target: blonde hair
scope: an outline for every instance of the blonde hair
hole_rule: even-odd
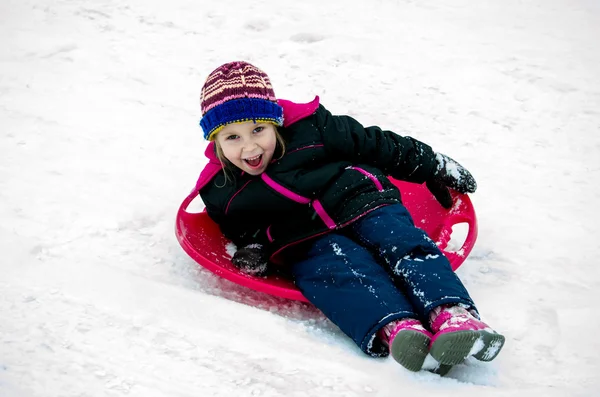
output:
[[[214,138],[216,155],[221,164],[221,166],[224,172],[225,180],[224,184],[217,187],[224,187],[227,182],[233,180],[234,178],[232,171],[236,166],[231,163],[225,156],[221,147],[217,139]],[[284,139],[279,132],[277,128],[275,128],[275,134],[277,142],[281,148],[281,153],[277,160],[281,159],[284,156],[286,148]]]

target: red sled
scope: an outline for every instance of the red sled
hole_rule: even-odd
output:
[[[187,254],[202,266],[219,276],[243,286],[275,296],[301,301],[308,302],[290,279],[275,275],[264,278],[250,276],[238,270],[231,262],[231,257],[227,251],[227,245],[231,242],[223,236],[218,226],[209,217],[206,212],[195,213],[187,211],[189,205],[198,195],[196,190],[184,199],[178,211],[176,221],[176,234],[179,242]],[[452,192],[453,206],[448,210],[443,208],[425,186],[391,179],[394,184],[401,190],[403,203],[412,215],[415,225],[425,231],[438,246],[449,260],[454,271],[464,262],[474,246],[478,234],[476,214],[468,195]],[[455,251],[447,251],[453,225],[464,223],[468,225],[467,236],[461,248]]]

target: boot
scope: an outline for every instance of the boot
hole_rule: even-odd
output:
[[[478,319],[470,312],[460,305],[438,307],[432,311],[430,317],[432,330],[434,335],[431,341],[430,353],[434,359],[445,365],[455,365],[464,361],[468,356],[472,356],[481,361],[491,361],[498,355],[505,342],[505,337],[492,329],[486,324]]]
[[[379,335],[384,342],[389,346],[390,353],[397,362],[407,369],[414,372],[421,370],[424,361],[428,353],[430,341],[432,336],[430,332],[425,329],[421,323],[417,320],[409,318],[393,321],[385,326],[379,331]]]

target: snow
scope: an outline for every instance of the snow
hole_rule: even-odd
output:
[[[3,0],[0,5],[0,396],[389,396],[403,394],[458,396],[589,396],[597,394],[600,344],[593,334],[600,326],[596,305],[600,286],[598,251],[600,156],[599,2],[595,0],[561,0],[331,1],[278,2],[270,0],[217,2],[124,0],[68,1]],[[476,247],[458,271],[482,313],[483,319],[507,337],[502,353],[491,363],[468,361],[443,378],[427,372],[410,373],[389,359],[370,359],[310,305],[265,296],[222,280],[196,265],[180,248],[173,234],[174,215],[204,163],[198,92],[207,74],[223,62],[244,59],[267,71],[279,97],[308,102],[316,95],[334,113],[351,115],[367,125],[375,124],[420,139],[470,169],[479,184],[473,199],[480,224]]]
[[[331,245],[333,249],[334,254],[340,256],[345,256],[345,255],[337,243],[332,243]]]

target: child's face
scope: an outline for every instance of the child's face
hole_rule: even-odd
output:
[[[276,135],[276,128],[273,124],[267,123],[255,123],[249,120],[248,122],[228,124],[217,134],[216,138],[223,152],[223,155],[233,164],[242,170],[252,175],[259,175],[264,172],[271,161],[275,150],[277,140]]]

